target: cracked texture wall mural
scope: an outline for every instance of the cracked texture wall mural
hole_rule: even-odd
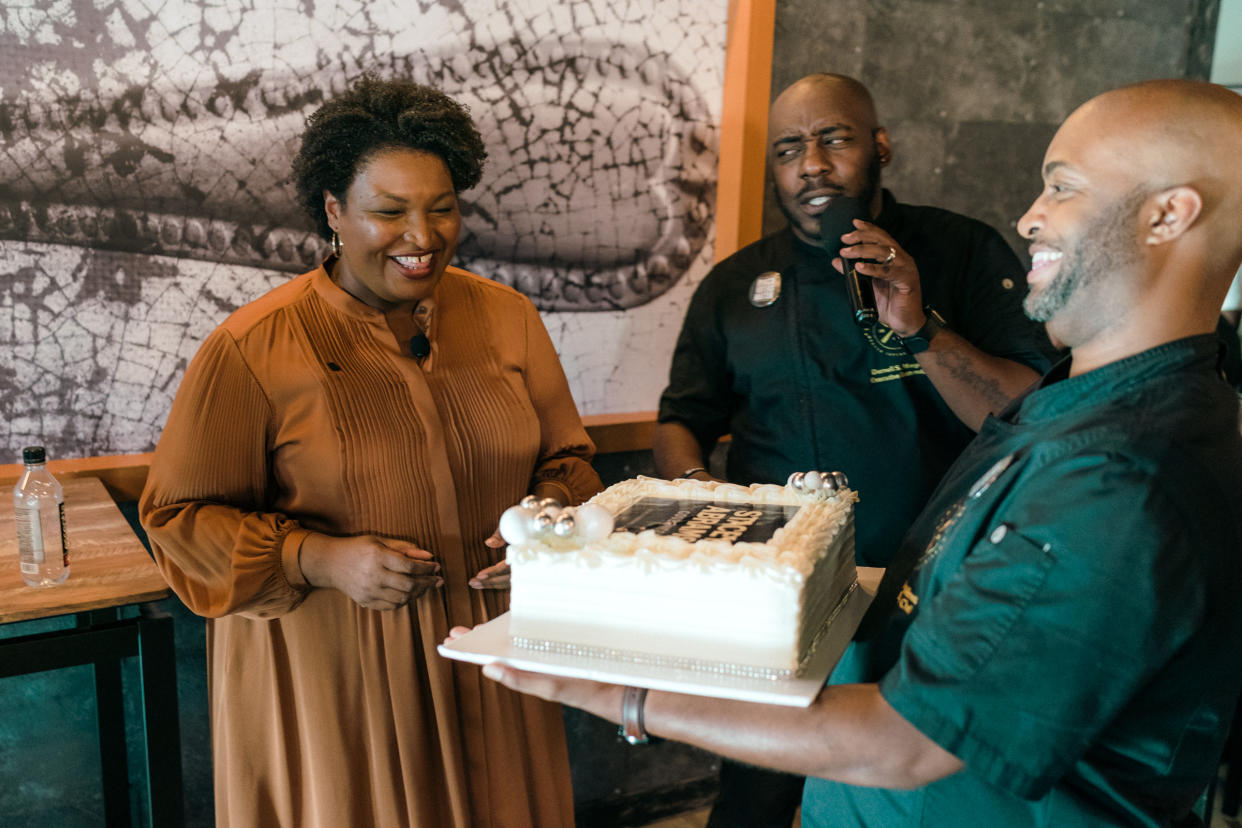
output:
[[[487,142],[489,160],[482,184],[465,194],[465,227],[457,264],[526,292],[544,314],[584,414],[653,409],[686,301],[709,261],[727,3],[688,0],[621,2],[341,0],[9,0],[0,11],[0,365],[0,435],[10,454],[35,441],[60,457],[150,450],[155,442],[185,366],[206,334],[233,309],[321,260],[327,248],[298,209],[287,174],[306,115],[365,69],[436,85],[469,106]]]

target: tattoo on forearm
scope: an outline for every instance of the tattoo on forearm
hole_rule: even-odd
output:
[[[950,352],[942,352],[935,355],[937,363],[957,381],[967,386],[981,396],[993,412],[1000,412],[1010,401],[1010,395],[1005,392],[997,379],[983,376],[974,369],[972,360],[967,356]]]

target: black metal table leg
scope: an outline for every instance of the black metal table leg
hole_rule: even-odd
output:
[[[131,824],[128,765],[125,727],[124,700],[120,658],[109,648],[99,648],[97,658],[93,661],[104,807],[106,825],[128,828]],[[116,607],[77,614],[76,625],[79,630],[86,630],[120,621],[121,615]]]
[[[182,826],[184,818],[173,622],[170,616],[146,617],[139,621],[139,658],[146,740],[146,766],[148,782],[148,797],[152,826]]]
[[[128,770],[126,750],[125,723],[120,661],[113,659],[96,661],[94,667],[100,754],[105,819],[108,826],[127,828],[131,825]]]

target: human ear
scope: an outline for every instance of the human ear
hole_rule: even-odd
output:
[[[886,128],[882,127],[878,127],[872,131],[877,154],[882,166],[886,166],[892,161],[892,152]]]
[[[1203,206],[1202,197],[1194,188],[1182,185],[1165,190],[1152,197],[1148,203],[1146,245],[1158,245],[1172,241],[1184,234],[1195,222],[1201,213]]]
[[[342,207],[340,200],[327,189],[323,189],[324,207],[330,225],[336,231],[336,225],[340,219],[340,214]]]

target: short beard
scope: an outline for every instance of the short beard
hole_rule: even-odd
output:
[[[1084,289],[1096,285],[1105,274],[1130,266],[1139,258],[1135,244],[1133,222],[1139,208],[1148,195],[1144,191],[1135,189],[1115,202],[1084,229],[1071,249],[1064,250],[1056,278],[1037,294],[1028,294],[1024,302],[1024,311],[1031,320],[1046,323],[1067,307],[1074,296]]]
[[[871,160],[868,165],[866,179],[862,189],[856,198],[869,210],[880,187],[880,180],[882,164],[873,136],[873,144]]]

